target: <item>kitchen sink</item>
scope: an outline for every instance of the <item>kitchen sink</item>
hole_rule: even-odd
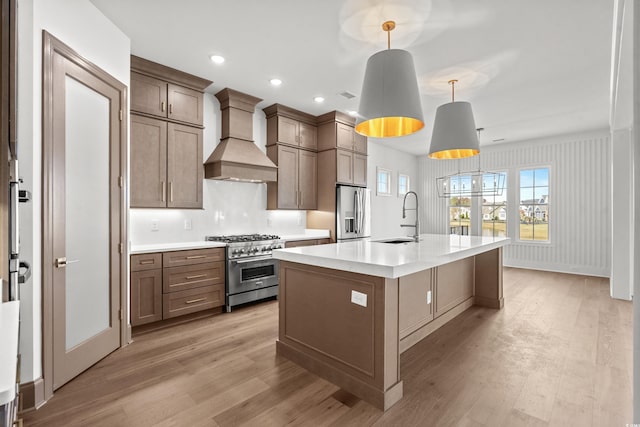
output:
[[[408,238],[396,238],[376,241],[380,243],[397,244],[407,243],[414,242],[414,238],[410,238],[406,237]]]

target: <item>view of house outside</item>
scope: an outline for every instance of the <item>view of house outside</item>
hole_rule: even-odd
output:
[[[549,168],[539,168],[537,169],[528,169],[520,171],[520,190],[519,213],[520,224],[519,225],[519,239],[527,241],[549,241]]]
[[[507,189],[506,172],[499,172],[499,177],[494,174],[487,174],[483,176],[483,188],[488,190],[483,192],[482,199],[482,236],[507,237]],[[501,179],[504,184],[501,192],[494,192],[495,182],[497,178]]]

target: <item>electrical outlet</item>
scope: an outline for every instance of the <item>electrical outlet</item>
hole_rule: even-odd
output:
[[[192,228],[192,220],[190,219],[185,219],[184,222],[184,230],[191,230]]]
[[[157,219],[153,219],[152,221],[151,219],[151,231],[159,231],[159,221]]]
[[[427,304],[431,304],[432,300],[432,291],[428,291],[426,297]]]
[[[271,218],[267,218],[267,225],[268,227],[272,227],[272,222],[273,222]]]
[[[363,307],[367,307],[367,294],[352,290],[351,295],[351,302],[355,304],[359,305]]]

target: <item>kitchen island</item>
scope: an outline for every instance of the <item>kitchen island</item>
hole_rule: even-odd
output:
[[[403,388],[400,372],[400,354],[465,310],[474,305],[499,309],[503,306],[502,283],[502,247],[510,243],[508,238],[425,234],[420,236],[420,242],[404,242],[400,239],[388,239],[381,241],[360,241],[273,251],[273,257],[280,260],[279,323],[278,353],[377,407],[386,410],[402,398]]]

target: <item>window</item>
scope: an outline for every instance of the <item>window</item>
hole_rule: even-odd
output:
[[[471,213],[471,197],[460,194],[451,193],[452,194],[449,200],[449,212],[450,234],[468,235],[472,216]],[[471,187],[471,176],[464,175],[450,178],[450,182],[449,184],[452,191],[456,189],[462,191]]]
[[[410,178],[408,175],[400,174],[398,176],[398,197],[403,197],[406,193],[410,191]]]
[[[387,196],[391,195],[391,171],[381,168],[377,168],[377,182],[376,186],[378,195],[383,195]]]
[[[486,174],[482,177],[483,185],[482,189],[491,189],[483,192],[482,199],[482,236],[507,237],[507,193],[506,172],[499,172],[497,176],[493,174]],[[501,180],[504,184],[504,188],[501,194],[497,195],[493,189],[496,185],[495,180]]]
[[[519,213],[520,220],[519,233],[519,239],[523,241],[549,241],[549,168],[539,168],[537,169],[525,169],[520,171],[520,190]]]

